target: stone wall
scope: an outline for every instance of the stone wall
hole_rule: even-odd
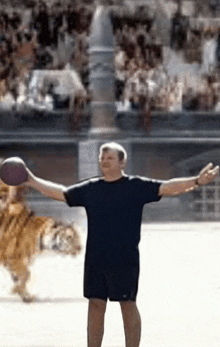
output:
[[[160,139],[158,138],[136,138],[115,139],[110,139],[120,142],[128,150],[129,164],[125,172],[131,174],[143,176],[156,179],[165,180],[175,177],[185,177],[198,173],[201,168],[211,161],[218,166],[220,157],[219,142],[215,139],[207,141],[200,138],[195,139],[191,138],[180,140],[173,138]],[[34,144],[34,141],[22,143],[22,139],[9,146],[3,145],[0,148],[2,157],[19,156],[26,162],[28,167],[38,176],[42,178],[66,185],[73,184],[83,177],[80,177],[80,170],[88,170],[86,176],[89,177],[93,175],[93,166],[88,167],[89,161],[89,157],[84,153],[79,151],[80,147],[80,142],[71,143],[67,141],[65,144],[59,145],[56,142],[56,137],[50,144],[40,145]],[[193,195],[191,194],[184,194],[178,197],[166,198],[162,198],[160,202],[150,204],[145,206],[143,216],[143,221],[170,221],[195,220],[195,216],[192,209]],[[49,215],[62,220],[77,220],[77,223],[85,226],[86,220],[84,208],[70,209],[63,203],[59,203],[46,198],[32,190],[28,195],[28,201],[37,214],[44,215]],[[91,158],[97,170],[96,174],[99,174],[98,167],[98,147],[95,156]],[[83,155],[87,158],[87,162],[79,164],[79,155]],[[215,220],[220,219],[220,215],[216,215]]]

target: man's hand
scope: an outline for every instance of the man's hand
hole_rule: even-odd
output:
[[[64,185],[51,182],[52,181],[45,180],[35,176],[27,167],[26,170],[28,174],[28,178],[26,182],[25,181],[25,185],[38,191],[42,194],[46,196],[55,200],[61,201],[65,202],[66,200],[64,195],[65,187]]]
[[[213,166],[213,163],[210,163],[202,169],[197,177],[196,181],[197,185],[204,185],[210,183],[216,178],[219,173],[219,166]]]
[[[25,167],[28,177],[27,175],[27,179],[25,183],[23,184],[26,185],[28,186],[30,183],[31,185],[31,181],[34,175],[33,174],[27,167],[26,165],[26,169]]]

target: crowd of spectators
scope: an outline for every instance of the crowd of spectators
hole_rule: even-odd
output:
[[[220,99],[219,95],[220,89],[220,22],[217,18],[215,26],[211,25],[212,21],[207,21],[203,17],[199,26],[200,21],[192,20],[188,17],[181,14],[180,8],[174,14],[171,20],[170,31],[170,46],[171,54],[176,55],[182,64],[186,64],[197,66],[196,73],[191,71],[187,74],[185,70],[181,75],[181,65],[179,72],[175,75],[171,75],[164,64],[163,49],[155,23],[154,18],[146,23],[133,24],[132,21],[121,28],[116,30],[116,42],[117,42],[115,59],[116,65],[116,76],[117,98],[120,109],[128,109],[135,108],[162,111],[220,111]],[[188,79],[194,80],[194,83],[189,83]]]
[[[12,9],[11,7],[1,6],[0,12],[0,100],[10,99],[17,100],[21,93],[26,93],[33,70],[44,69],[61,70],[68,64],[79,73],[85,85],[88,85],[88,63],[87,40],[92,14],[91,6],[77,5],[70,3],[62,4],[59,2],[49,4],[45,1],[39,0],[32,8],[24,9]]]
[[[183,90],[182,103],[182,108],[186,110],[213,111],[219,111],[219,93],[220,77],[219,73],[220,69],[220,18],[215,18],[197,17],[191,18],[184,16],[178,10],[173,16],[171,28],[171,36],[170,47],[176,52],[182,54],[185,62],[189,64],[197,64],[199,68],[198,72],[200,76],[200,80],[197,80],[197,84],[193,88],[183,83],[182,90]]]
[[[191,25],[189,17],[182,15],[179,8],[171,19],[170,42],[170,50],[181,55],[186,64],[200,64],[201,83],[198,89],[191,86],[177,76],[170,76],[166,68],[163,55],[164,49],[163,41],[157,29],[156,16],[147,6],[140,6],[131,14],[125,7],[121,7],[121,11],[113,11],[112,19],[115,41],[115,93],[118,110],[138,110],[148,117],[151,110],[171,111],[194,110],[219,110],[220,72],[220,26],[210,27]],[[88,38],[90,31],[90,26],[95,7],[94,1],[74,2],[49,2],[41,0],[31,7],[22,10],[1,6],[0,15],[0,100],[18,100],[21,95],[27,93],[28,87],[33,70],[45,69],[58,70],[64,69],[67,64],[78,73],[89,94],[89,71]],[[44,90],[41,98],[49,92]]]
[[[166,81],[165,71],[163,71],[162,46],[160,38],[157,34],[154,19],[150,17],[146,23],[138,21],[134,18],[122,26],[118,26],[115,30],[115,61],[116,83],[116,100],[123,102],[128,105],[131,104],[133,108],[140,108],[144,97],[144,95],[149,102],[149,97],[157,87],[161,86],[162,80]]]

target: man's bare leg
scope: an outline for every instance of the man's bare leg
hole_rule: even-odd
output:
[[[135,301],[124,301],[120,302],[124,326],[125,335],[126,347],[138,347],[140,343],[141,331],[141,320],[139,312]]]
[[[104,319],[106,308],[106,304],[108,303],[104,300],[98,299],[91,299],[89,300],[88,319],[88,347],[101,347],[103,337],[104,333]]]

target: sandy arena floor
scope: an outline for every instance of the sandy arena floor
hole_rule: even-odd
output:
[[[141,271],[138,300],[138,304],[142,318],[142,334],[141,347],[220,347],[220,223],[206,223],[172,223],[143,225],[140,248],[141,256]],[[32,266],[32,278],[28,288],[35,294],[39,296],[39,301],[31,304],[25,304],[10,294],[11,278],[4,268],[0,267],[0,347],[86,347],[87,301],[82,295],[83,265],[84,253],[76,258],[64,257],[56,255],[41,255]],[[118,303],[108,303],[105,325],[105,333],[102,347],[125,347],[122,319]],[[87,234],[83,232],[83,243]]]

